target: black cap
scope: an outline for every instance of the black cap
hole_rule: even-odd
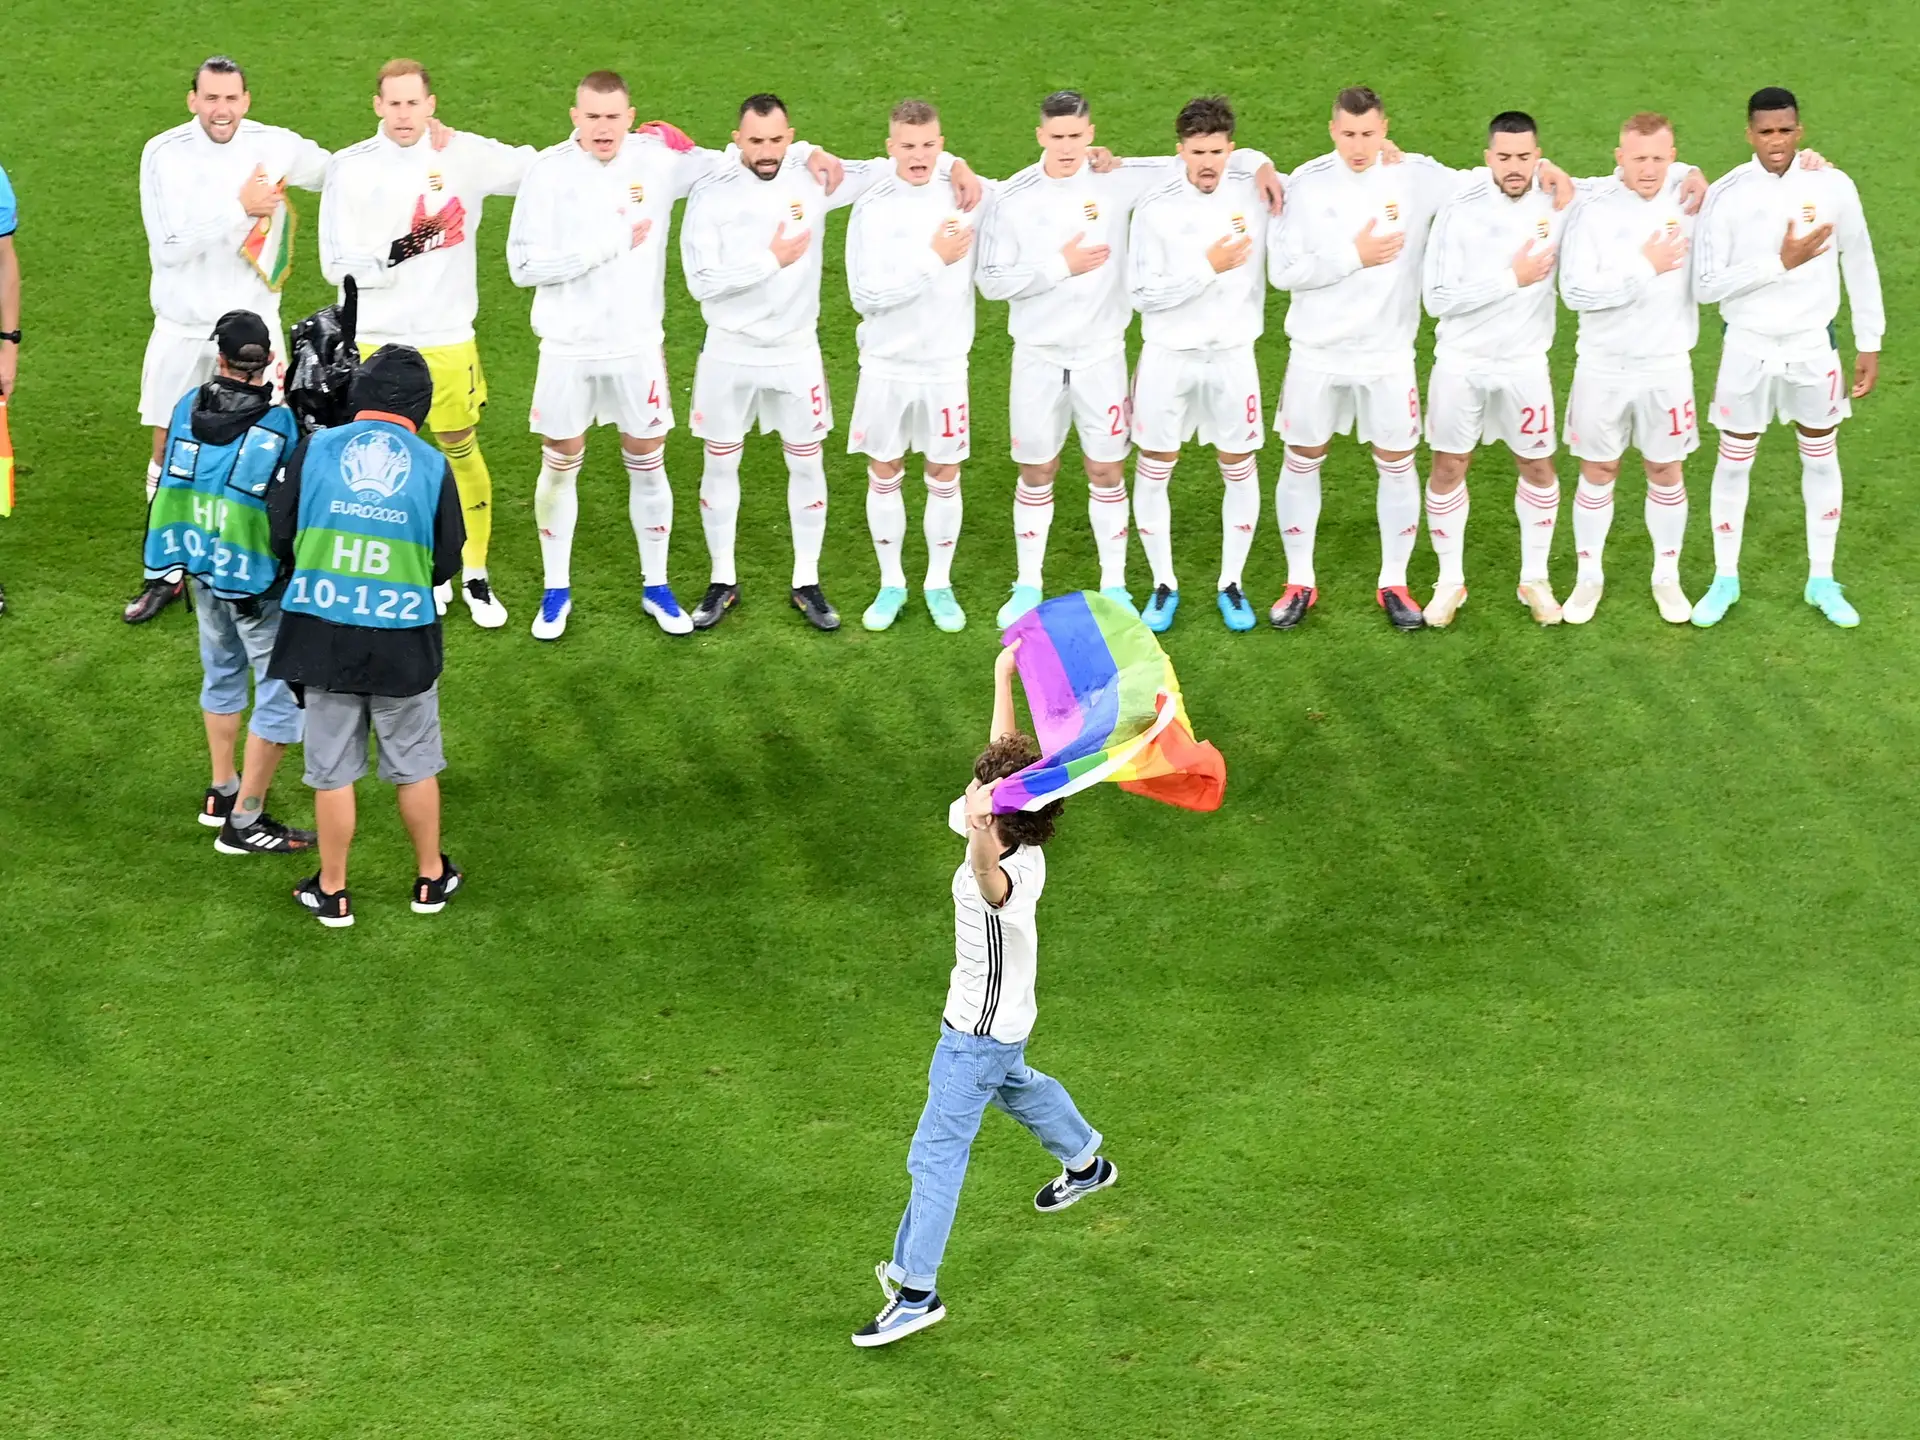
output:
[[[425,360],[416,348],[400,345],[384,345],[368,357],[355,373],[349,391],[350,405],[353,412],[378,411],[401,416],[412,422],[416,429],[424,424],[431,407],[433,388],[432,378]]]
[[[217,343],[219,354],[234,366],[247,369],[262,369],[271,358],[271,334],[265,322],[257,313],[237,308],[223,314],[216,323],[212,337]]]

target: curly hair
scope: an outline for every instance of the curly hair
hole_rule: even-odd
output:
[[[1010,776],[1041,758],[1042,751],[1034,738],[1022,732],[995,739],[976,760],[974,766],[974,777],[983,784]],[[1012,844],[1042,846],[1052,838],[1057,820],[1064,808],[1064,801],[1055,800],[1037,810],[1006,813],[996,817],[1000,833]]]

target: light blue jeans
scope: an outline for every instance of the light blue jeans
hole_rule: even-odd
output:
[[[953,1221],[973,1142],[988,1104],[997,1105],[1028,1129],[1052,1155],[1070,1169],[1084,1168],[1098,1154],[1103,1137],[1086,1122],[1061,1083],[1025,1064],[1025,1042],[1005,1043],[943,1027],[930,1065],[928,1098],[909,1151],[908,1169],[912,1182],[911,1196],[899,1226],[888,1274],[897,1285],[932,1291]]]
[[[286,683],[266,675],[282,614],[278,602],[267,598],[256,601],[253,616],[242,616],[231,603],[214,598],[211,588],[198,579],[191,579],[203,670],[200,708],[205,712],[222,715],[237,714],[247,709],[249,670],[253,681],[253,710],[248,722],[249,732],[271,743],[288,745],[302,742],[305,718]]]

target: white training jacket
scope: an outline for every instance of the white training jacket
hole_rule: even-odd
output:
[[[1147,192],[1174,176],[1179,159],[1169,156],[1124,159],[1117,168],[1100,174],[1084,162],[1068,177],[1049,177],[1040,161],[1001,183],[993,213],[981,231],[977,284],[987,299],[1010,301],[1009,331],[1018,346],[1032,349],[1040,359],[1070,370],[1121,354],[1132,311],[1128,290],[1127,255],[1130,213]],[[1078,233],[1084,246],[1106,244],[1111,252],[1103,266],[1072,276],[1061,250]],[[1229,157],[1228,175],[1251,177],[1270,160],[1258,150],[1240,148]]]
[[[1210,195],[1196,188],[1182,170],[1146,195],[1134,211],[1129,241],[1129,299],[1141,315],[1143,341],[1168,349],[1198,352],[1251,345],[1264,331],[1268,213],[1251,177],[1225,173]],[[1216,273],[1206,253],[1218,240],[1251,240],[1246,261],[1232,270]]]
[[[1885,315],[1878,272],[1860,198],[1852,180],[1837,168],[1805,170],[1796,161],[1782,177],[1770,174],[1756,157],[1713,184],[1700,214],[1694,250],[1694,286],[1700,303],[1718,304],[1727,328],[1726,345],[1766,358],[1819,360],[1833,348],[1828,330],[1838,315],[1842,274],[1851,306],[1855,344],[1861,352],[1878,352],[1884,335]],[[1791,225],[1796,235],[1828,222],[1835,226],[1827,252],[1788,272],[1778,254]]]
[[[1640,374],[1667,369],[1685,369],[1698,336],[1698,306],[1693,290],[1690,255],[1678,268],[1657,275],[1642,249],[1662,234],[1693,238],[1697,218],[1686,213],[1682,188],[1696,167],[1678,162],[1670,167],[1661,190],[1647,200],[1613,177],[1585,183],[1566,226],[1559,259],[1560,290],[1567,307],[1578,314],[1576,353],[1582,366]]]
[[[1304,163],[1288,177],[1284,213],[1272,223],[1268,249],[1268,279],[1275,288],[1292,292],[1284,329],[1290,340],[1290,362],[1323,373],[1365,376],[1385,374],[1411,364],[1421,311],[1421,279],[1432,216],[1470,176],[1424,155],[1408,154],[1395,164],[1378,161],[1357,173],[1335,151]],[[1394,261],[1364,268],[1354,241],[1371,220],[1376,235],[1405,234],[1405,244]]]
[[[478,307],[476,237],[487,196],[514,194],[536,153],[532,146],[516,146],[457,131],[444,149],[435,151],[426,135],[404,147],[381,133],[339,152],[327,179],[321,207],[320,246],[322,271],[336,286],[351,274],[360,289],[357,337],[363,348],[393,343],[428,349],[471,341]],[[457,205],[463,213],[444,233],[441,246],[393,265],[389,264],[390,247],[419,221]]]
[[[738,161],[730,152],[705,149],[678,152],[653,135],[629,133],[612,159],[602,162],[574,137],[542,151],[527,169],[516,200],[507,245],[508,270],[515,285],[535,289],[531,319],[542,353],[579,358],[623,358],[657,351],[663,342],[665,272],[674,202],[688,194],[700,179]],[[644,219],[653,222],[644,242],[632,245],[632,228]]]
[[[975,267],[978,250],[977,226],[993,204],[995,187],[989,184],[980,206],[970,213],[960,210],[950,182],[934,178],[922,186],[909,183],[895,172],[876,181],[853,207],[846,238],[846,274],[852,305],[863,318],[856,332],[862,371],[908,381],[964,380],[975,333]],[[975,248],[949,265],[931,247],[937,232],[948,226],[976,229]]]
[[[290,130],[243,119],[229,142],[215,143],[195,118],[153,137],[143,149],[140,165],[140,200],[152,268],[150,297],[158,326],[205,339],[221,314],[240,307],[258,313],[277,333],[280,301],[240,250],[255,221],[241,208],[239,193],[257,166],[263,167],[269,180],[312,191],[321,188],[332,156],[324,148]]]
[[[1484,167],[1476,171],[1436,215],[1428,243],[1423,272],[1423,297],[1427,310],[1437,318],[1434,362],[1478,372],[1528,365],[1544,357],[1551,348],[1558,312],[1553,274],[1522,288],[1511,266],[1523,243],[1538,251],[1557,245],[1564,226],[1563,212],[1556,212],[1551,194],[1534,185],[1517,199],[1507,197]]]

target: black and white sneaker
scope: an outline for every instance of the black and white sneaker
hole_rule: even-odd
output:
[[[1084,1197],[1114,1184],[1117,1179],[1117,1168],[1103,1156],[1096,1156],[1090,1175],[1077,1180],[1071,1172],[1065,1172],[1042,1188],[1035,1196],[1034,1205],[1037,1211],[1049,1213],[1065,1209]]]
[[[442,875],[436,879],[417,875],[411,894],[411,908],[416,914],[436,914],[445,908],[448,899],[459,890],[463,882],[463,872],[442,852]]]
[[[919,1301],[909,1301],[896,1292],[875,1319],[851,1336],[852,1343],[859,1348],[872,1348],[889,1344],[933,1325],[946,1317],[946,1309],[936,1293],[929,1293]]]
[[[707,630],[718,624],[740,601],[740,591],[737,583],[722,584],[717,582],[709,585],[702,599],[692,612],[692,623],[695,630]]]
[[[346,928],[354,924],[349,891],[345,889],[330,894],[321,888],[320,877],[317,872],[300,883],[292,893],[296,901],[316,916],[320,923],[329,928]]]
[[[185,594],[185,582],[183,572],[145,581],[141,590],[124,605],[122,617],[127,624],[141,624],[150,621]]]
[[[318,842],[315,832],[299,829],[282,824],[263,811],[251,826],[243,828],[235,826],[229,817],[215,840],[215,848],[219,853],[231,855],[304,853],[312,850]]]
[[[794,587],[790,593],[790,603],[801,612],[813,627],[824,632],[836,631],[840,626],[840,616],[825,596],[820,586],[816,584]]]
[[[225,794],[213,787],[209,787],[204,796],[202,809],[197,818],[198,823],[209,828],[223,829],[237,801],[238,788],[231,794]]]

